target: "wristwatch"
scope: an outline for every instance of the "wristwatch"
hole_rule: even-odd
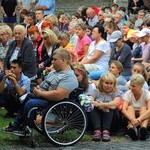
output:
[[[17,83],[15,86],[15,88],[19,87],[20,85]]]

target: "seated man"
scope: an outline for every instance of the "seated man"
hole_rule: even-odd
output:
[[[5,109],[9,112],[5,115],[8,117],[13,117],[14,113],[19,111],[20,106],[19,97],[25,94],[30,92],[30,79],[22,73],[22,64],[20,60],[15,59],[15,60],[12,61],[10,65],[10,70],[7,70],[4,77],[0,83],[0,100],[1,106],[5,107]]]
[[[74,89],[78,87],[78,82],[73,70],[72,71],[69,65],[70,63],[70,56],[69,52],[65,49],[61,48],[55,50],[53,57],[53,66],[55,70],[52,71],[46,76],[44,81],[38,86],[33,90],[34,94],[39,98],[34,98],[30,99],[24,104],[22,105],[22,109],[20,109],[20,113],[17,116],[13,124],[12,123],[7,127],[3,129],[3,131],[8,133],[12,133],[16,135],[24,136],[26,133],[23,127],[25,124],[25,118],[27,118],[28,113],[32,108],[36,107],[45,108],[51,104],[55,103],[69,97],[69,95]],[[36,116],[36,111],[32,111],[32,112],[29,119],[28,117],[29,125],[31,125],[32,126]]]

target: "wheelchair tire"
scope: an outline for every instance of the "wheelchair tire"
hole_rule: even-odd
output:
[[[76,102],[62,101],[64,102],[60,102],[48,108],[43,115],[42,122],[42,129],[45,136],[47,140],[54,144],[58,146],[67,146],[72,145],[79,141],[83,136],[85,132],[87,126],[87,122],[86,115],[84,111],[79,104],[75,103]]]

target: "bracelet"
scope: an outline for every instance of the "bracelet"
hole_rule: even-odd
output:
[[[19,87],[20,85],[17,83],[15,86],[15,88]]]

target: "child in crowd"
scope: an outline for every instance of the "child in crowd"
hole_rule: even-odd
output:
[[[150,89],[149,88],[147,82],[148,77],[146,68],[145,67],[142,63],[135,63],[132,68],[132,74],[140,74],[144,76],[145,80],[144,85],[143,83],[143,88],[146,90]],[[130,81],[127,82],[127,86],[129,89],[130,85]]]
[[[73,66],[75,73],[75,74],[77,77],[79,83],[79,87],[83,88],[84,92],[84,94],[88,94],[87,95],[90,93],[93,93],[96,88],[94,83],[90,81],[87,75],[87,72],[83,64],[79,63],[75,64]]]
[[[69,14],[67,13],[66,13],[62,15],[62,20],[61,31],[69,30],[68,29],[69,23],[71,19]]]
[[[138,138],[141,140],[146,140],[147,132],[147,128],[149,120],[150,106],[150,93],[149,91],[142,88],[144,84],[145,80],[143,76],[140,74],[135,74],[131,76],[130,83],[130,90],[125,93],[124,97],[124,101],[123,105],[122,112],[124,115],[128,120],[128,127],[127,125],[128,130],[128,134],[132,140],[138,140]],[[137,126],[140,126],[139,133],[139,135],[137,131]]]
[[[121,98],[120,99],[120,95],[117,91],[116,88],[117,86],[116,81],[116,77],[111,73],[107,73],[103,75],[99,81],[98,86],[97,84],[97,89],[93,95],[91,95],[92,100],[93,98],[94,107],[95,107],[93,111],[92,110],[90,114],[91,116],[91,120],[93,125],[94,131],[93,140],[96,141],[100,141],[101,137],[102,139],[102,141],[106,142],[110,141],[110,128],[112,120],[113,114],[113,110],[117,108],[119,106]]]
[[[93,42],[94,39],[92,37],[92,28],[93,30],[92,26],[88,25],[87,25],[86,29],[86,33]]]

